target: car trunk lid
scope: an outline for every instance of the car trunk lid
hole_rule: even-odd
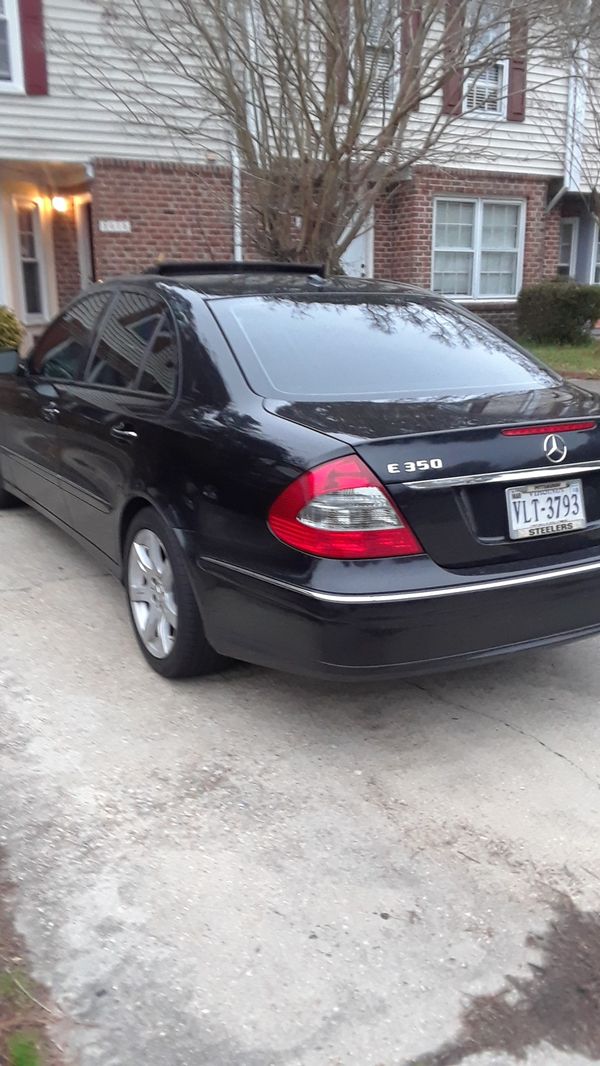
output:
[[[440,565],[456,569],[500,564],[577,551],[600,544],[600,398],[593,393],[558,381],[556,387],[478,396],[457,395],[406,401],[344,401],[333,403],[265,401],[266,407],[281,416],[322,431],[352,446],[385,485],[428,554]],[[506,488],[556,484],[581,479],[587,519],[586,528],[549,535],[516,540],[510,537]],[[562,445],[550,459],[544,446],[548,436],[561,437],[567,452],[562,457]],[[506,435],[511,428],[537,430],[523,435]]]

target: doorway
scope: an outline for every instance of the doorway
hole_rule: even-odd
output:
[[[374,233],[372,212],[363,230],[353,239],[341,257],[341,264],[347,276],[367,278],[373,276],[373,237]]]
[[[88,194],[75,198],[75,215],[79,269],[81,289],[86,289],[96,280],[94,260],[93,239],[91,204],[91,196]]]

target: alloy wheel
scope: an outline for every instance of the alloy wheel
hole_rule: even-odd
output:
[[[165,546],[156,533],[148,529],[141,529],[135,535],[130,548],[128,563],[128,592],[132,615],[140,638],[148,652],[156,658],[165,659],[174,647],[177,629],[177,605],[175,597],[173,571]]]

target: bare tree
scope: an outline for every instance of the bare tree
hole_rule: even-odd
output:
[[[367,226],[374,205],[418,162],[446,163],[473,153],[472,128],[462,120],[470,108],[488,116],[487,129],[497,121],[497,97],[521,91],[503,77],[507,62],[528,53],[528,92],[567,71],[573,50],[586,33],[586,9],[577,0],[171,0],[90,0],[99,11],[104,39],[100,45],[69,39],[71,55],[131,120],[168,131],[174,141],[239,160],[251,206],[257,251],[273,259],[325,263],[335,271],[346,248]],[[476,150],[481,162],[481,135]]]

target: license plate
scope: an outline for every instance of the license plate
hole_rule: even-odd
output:
[[[584,528],[587,524],[581,479],[553,483],[506,489],[510,539],[523,539],[568,532]]]

